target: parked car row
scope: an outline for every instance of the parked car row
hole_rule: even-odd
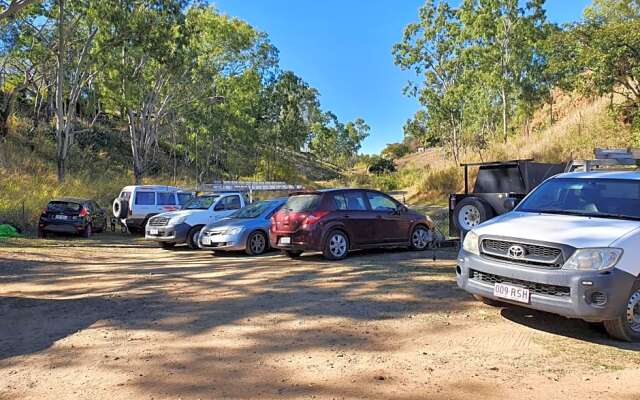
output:
[[[433,222],[423,215],[413,211],[384,193],[372,190],[350,189],[335,189],[331,190],[292,193],[289,197],[262,201],[248,205],[242,193],[226,193],[201,196],[192,199],[179,210],[159,214],[149,218],[145,230],[145,239],[157,241],[163,248],[168,249],[180,244],[185,244],[193,249],[199,248],[217,251],[235,251],[242,250],[251,255],[261,254],[270,248],[279,249],[292,258],[299,257],[303,252],[320,251],[327,259],[338,260],[346,257],[350,250],[383,247],[409,247],[416,250],[424,250],[433,240]]]

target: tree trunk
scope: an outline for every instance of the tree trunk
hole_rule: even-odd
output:
[[[506,144],[508,137],[508,110],[507,97],[506,90],[503,85],[501,90],[502,104],[502,108],[503,130],[503,139]]]
[[[0,141],[7,137],[8,135],[8,121],[9,113],[3,113],[0,113]]]
[[[65,144],[64,135],[64,104],[63,93],[64,63],[64,0],[59,0],[59,9],[58,32],[59,36],[58,47],[56,85],[56,128],[58,179],[58,183],[64,183],[65,174],[64,161],[64,153],[63,148]]]
[[[58,156],[57,159],[57,174],[58,182],[60,183],[64,183],[65,179],[65,173],[66,165],[65,161],[63,157]]]

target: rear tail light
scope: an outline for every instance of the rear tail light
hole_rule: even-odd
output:
[[[89,215],[89,213],[87,209],[83,207],[80,211],[79,216],[80,217],[85,217]]]
[[[312,225],[317,223],[324,217],[330,213],[327,211],[317,211],[308,215],[305,219],[303,223],[307,225]]]

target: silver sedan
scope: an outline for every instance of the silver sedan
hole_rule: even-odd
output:
[[[271,216],[285,204],[286,197],[256,202],[237,211],[229,217],[205,226],[200,233],[199,242],[201,248],[219,251],[244,251],[250,255],[258,255],[263,253],[269,248],[269,235],[271,224]]]

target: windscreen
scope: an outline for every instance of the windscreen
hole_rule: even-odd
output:
[[[51,201],[53,202],[48,203],[47,210],[53,212],[79,212],[82,206],[80,204],[73,202],[55,201]]]
[[[188,202],[184,205],[183,209],[188,210],[204,209],[208,209],[216,200],[220,196],[199,196],[194,198]]]
[[[596,178],[589,179],[577,178],[560,178],[548,180],[540,186],[517,207],[516,211],[589,216],[594,217],[628,219],[640,219],[640,182],[635,180],[608,179]]]
[[[318,194],[306,194],[302,195],[294,195],[289,197],[284,207],[283,208],[288,211],[299,212],[306,212],[315,211],[319,204],[321,196]]]
[[[234,213],[231,217],[241,219],[252,219],[258,217],[272,208],[275,204],[275,202],[269,201],[259,201],[243,208]]]

